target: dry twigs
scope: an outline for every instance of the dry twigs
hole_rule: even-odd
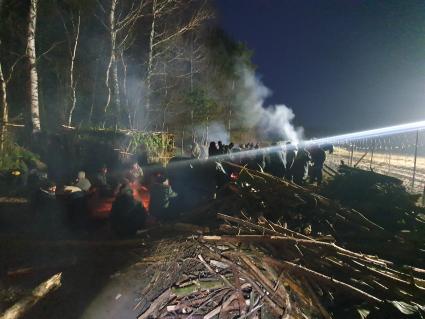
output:
[[[381,244],[400,245],[395,237],[357,211],[344,208],[329,199],[312,193],[304,188],[263,173],[224,163],[234,171],[239,171],[239,180],[227,190],[231,192],[215,203],[196,210],[197,214],[216,214],[217,218],[224,223],[209,236],[193,237],[180,246],[178,252],[172,252],[180,258],[176,263],[196,262],[197,267],[186,268],[181,265],[183,279],[177,280],[171,286],[166,298],[161,294],[151,301],[148,312],[162,318],[262,318],[269,314],[274,318],[339,318],[362,310],[384,318],[401,318],[404,314],[423,311],[419,305],[425,305],[425,270],[418,267],[408,266],[398,260],[378,258],[376,251],[382,252]],[[362,245],[361,252],[353,249],[360,238],[371,246]],[[193,244],[197,250],[189,259],[185,252],[193,250]],[[403,258],[409,250],[399,246]],[[392,255],[388,252],[384,252],[385,258]],[[242,217],[235,217],[240,212]]]

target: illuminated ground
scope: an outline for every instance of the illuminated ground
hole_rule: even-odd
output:
[[[353,153],[353,165],[359,162],[357,167],[368,170],[372,167],[373,171],[383,174],[393,176],[402,180],[407,187],[410,188],[412,184],[413,169],[414,163],[414,159],[413,155],[391,154],[380,151],[373,154],[373,160],[371,166],[371,153],[370,151],[359,161],[366,151],[355,150]],[[424,191],[425,171],[425,157],[417,156],[416,172],[414,192],[422,193]],[[327,160],[329,165],[333,166],[335,169],[339,164],[342,159],[348,165],[350,162],[350,150],[339,148],[335,148],[334,154],[328,155]]]

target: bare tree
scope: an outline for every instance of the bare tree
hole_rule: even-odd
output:
[[[100,1],[99,2],[101,9],[107,16],[107,23],[103,23],[109,33],[109,59],[106,72],[105,83],[108,90],[107,100],[104,108],[104,112],[107,112],[112,103],[117,113],[116,124],[118,123],[120,112],[121,114],[120,87],[120,83],[118,69],[119,60],[124,61],[123,54],[133,43],[134,33],[134,29],[138,21],[143,15],[143,10],[145,6],[145,2],[142,0],[133,0],[130,5],[126,5],[122,0],[110,0],[109,8],[107,11]]]
[[[7,132],[7,126],[9,119],[8,114],[9,108],[8,110],[7,95],[7,84],[3,73],[1,60],[0,63],[0,108],[2,112],[1,130],[0,135],[1,133],[0,140],[0,151],[3,151],[4,147],[5,140]]]
[[[27,56],[29,71],[29,87],[28,91],[30,104],[30,118],[31,128],[33,133],[39,132],[41,129],[40,119],[39,104],[38,82],[37,63],[35,43],[36,27],[37,16],[38,0],[31,0],[30,3],[28,19],[27,40],[26,56]]]
[[[26,55],[18,55],[18,56],[12,65],[9,66],[8,70],[2,66],[4,61],[0,60],[0,102],[1,118],[0,145],[0,151],[4,151],[4,145],[6,140],[9,122],[9,106],[7,96],[7,91],[8,85],[14,75],[15,69],[18,64],[22,59],[26,57]],[[1,47],[1,40],[0,45]]]
[[[107,100],[104,111],[106,112],[110,104],[113,98],[115,106],[119,112],[119,108],[120,101],[119,92],[118,67],[117,64],[117,48],[116,39],[117,35],[116,20],[116,11],[119,0],[111,0],[111,3],[108,18],[108,27],[110,34],[110,57],[108,65],[106,72],[105,84],[108,90]]]
[[[76,107],[76,90],[77,82],[75,78],[75,65],[77,53],[77,49],[79,44],[80,33],[81,17],[81,12],[79,8],[76,13],[72,12],[69,15],[69,22],[71,26],[71,29],[68,28],[67,24],[63,15],[59,12],[65,31],[67,39],[69,54],[70,63],[69,68],[69,81],[68,92],[67,96],[68,102],[67,119],[66,119],[68,126],[71,126],[72,122],[73,113]]]
[[[202,2],[199,6],[194,6],[195,0],[151,0],[152,9],[151,14],[151,27],[149,41],[149,46],[146,76],[146,87],[147,91],[146,98],[146,106],[147,114],[157,111],[152,109],[152,94],[156,89],[153,88],[153,77],[159,74],[164,75],[163,72],[155,72],[156,67],[163,69],[162,60],[167,60],[166,55],[173,51],[173,47],[170,43],[183,35],[200,27],[204,22],[212,17],[212,13],[206,6],[207,1]],[[180,15],[182,19],[171,25],[170,21],[175,20],[176,12],[180,10],[184,13]],[[192,6],[196,8],[188,15],[185,11],[190,10]],[[173,59],[177,59],[180,53],[175,51]]]

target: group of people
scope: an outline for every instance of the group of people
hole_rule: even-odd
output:
[[[225,161],[268,173],[280,178],[284,178],[301,185],[305,183],[307,174],[311,181],[320,184],[322,180],[322,171],[326,156],[325,149],[332,149],[315,145],[308,147],[297,147],[289,143],[283,144],[274,143],[266,148],[254,143],[237,145],[233,143],[225,144],[219,141],[210,143],[208,148],[195,144],[191,145],[182,156],[174,156],[166,166],[149,163],[146,149],[142,148],[138,154],[126,164],[110,172],[106,165],[100,165],[96,173],[87,176],[85,171],[79,171],[74,181],[57,190],[53,182],[42,183],[34,202],[38,206],[62,198],[66,198],[69,220],[73,224],[78,224],[91,211],[105,211],[109,218],[112,229],[120,236],[132,235],[148,221],[170,220],[178,216],[178,212],[187,211],[200,204],[216,198],[218,189],[231,180],[231,172],[226,172],[221,163]]]
[[[87,175],[85,171],[81,170],[76,174],[75,179],[64,184],[60,182],[57,186],[55,179],[49,179],[47,174],[40,176],[30,187],[31,208],[38,222],[39,230],[57,234],[61,232],[86,230],[91,219],[104,219],[108,217],[114,221],[112,225],[117,234],[126,233],[132,225],[135,231],[144,224],[146,211],[142,204],[141,200],[137,201],[133,194],[133,184],[140,175],[141,169],[136,161],[132,165],[123,167],[121,172],[114,171],[110,172],[107,165],[103,164],[98,167],[97,171]],[[124,219],[122,213],[128,214]]]
[[[227,145],[220,141],[216,142],[212,141],[209,145],[208,152],[209,157],[214,157],[221,158],[246,167],[268,173],[277,177],[286,179],[292,181],[297,184],[302,185],[309,181],[313,183],[321,184],[323,177],[323,169],[326,158],[326,151],[332,153],[333,149],[332,145],[325,145],[311,144],[307,146],[297,146],[288,142],[284,144],[272,143],[270,146],[262,147],[257,143],[253,143],[241,144],[237,146],[232,142]]]

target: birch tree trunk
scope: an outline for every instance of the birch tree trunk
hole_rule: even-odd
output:
[[[121,104],[120,97],[120,89],[118,73],[118,62],[117,58],[118,58],[116,49],[115,48],[113,54],[112,75],[111,80],[113,103],[113,105],[115,108],[117,118],[119,118],[121,112],[120,105]]]
[[[124,106],[127,117],[128,125],[130,129],[134,129],[134,122],[131,117],[130,106],[129,100],[128,96],[127,81],[128,68],[126,62],[125,63],[124,53],[122,50],[120,53],[120,57],[122,65],[123,74],[122,83],[122,90],[124,98]]]
[[[149,112],[151,107],[151,83],[153,67],[153,57],[154,43],[156,30],[155,29],[156,18],[157,8],[157,0],[152,0],[152,19],[150,36],[149,41],[149,48],[148,63],[146,81],[147,94],[146,95],[146,108],[147,112]]]
[[[76,54],[79,41],[81,15],[79,10],[77,20],[75,27],[74,34],[75,36],[73,46],[71,52],[70,76],[70,105],[68,119],[68,126],[71,126],[73,113],[75,109],[76,105],[76,83],[74,74]]]
[[[29,90],[30,112],[30,121],[32,132],[35,133],[39,132],[41,130],[40,119],[39,105],[38,84],[38,76],[36,64],[37,63],[36,58],[35,39],[37,14],[38,0],[31,0],[30,3],[28,24],[26,56],[27,56],[29,69]]]
[[[3,151],[7,132],[8,114],[7,92],[7,87],[5,79],[3,74],[1,60],[0,62],[0,108],[2,112],[1,130],[0,135],[1,133],[0,140],[0,151]]]
[[[99,60],[97,57],[96,62],[94,77],[94,80],[92,90],[91,102],[89,115],[88,119],[88,123],[92,124],[93,113],[94,111],[96,100],[96,91],[97,87],[98,73]]]
[[[116,11],[119,0],[111,0],[111,7],[109,13],[108,25],[110,33],[110,58],[106,74],[106,78],[105,83],[108,89],[108,93],[107,102],[104,109],[105,113],[108,109],[112,101],[112,103],[115,108],[116,113],[116,119],[120,118],[119,117],[120,109],[120,98],[119,87],[118,70],[117,39],[116,16]]]

